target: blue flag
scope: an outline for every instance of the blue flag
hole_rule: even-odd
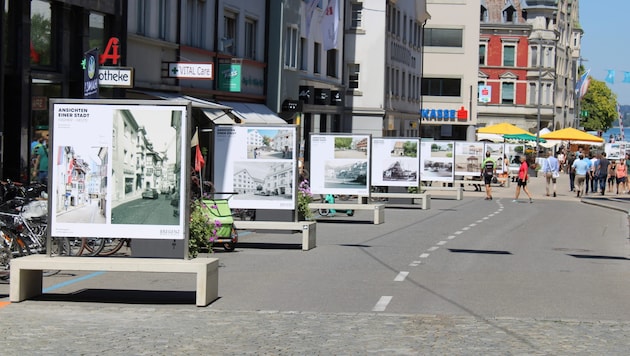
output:
[[[630,72],[626,71],[625,73],[624,71],[624,76],[623,83],[630,83]]]
[[[615,74],[615,70],[610,70],[609,68],[608,73],[605,79],[605,80],[607,83],[614,84]]]

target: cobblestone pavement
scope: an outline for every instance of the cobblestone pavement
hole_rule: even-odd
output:
[[[474,317],[460,316],[413,315],[364,313],[326,313],[259,311],[218,311],[211,308],[197,308],[189,306],[145,306],[109,305],[86,303],[64,304],[39,301],[27,302],[0,307],[2,338],[0,346],[3,355],[77,355],[81,354],[124,355],[361,355],[369,354],[394,355],[627,355],[630,335],[630,322],[520,319],[512,318],[479,319]]]

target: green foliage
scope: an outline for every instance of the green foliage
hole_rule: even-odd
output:
[[[618,119],[617,108],[616,110],[617,96],[610,89],[605,82],[599,81],[591,77],[590,85],[587,92],[582,99],[580,103],[580,110],[588,112],[588,117],[581,118],[581,124],[585,130],[593,131],[598,130],[605,131],[612,127],[613,122]]]
[[[51,20],[40,14],[33,14],[31,18],[31,42],[33,47],[40,57],[38,64],[47,65],[45,64],[50,64],[51,34]]]
[[[312,195],[309,184],[308,180],[304,180],[299,184],[298,189],[297,201],[298,205],[297,207],[298,211],[298,215],[302,217],[306,220],[311,220],[313,216],[312,212],[308,205],[312,200]]]
[[[417,155],[417,141],[405,141],[403,145],[404,156],[409,157],[416,157]]]
[[[189,231],[189,258],[195,258],[201,249],[207,249],[211,251],[212,243],[214,237],[215,227],[213,222],[203,211],[202,203],[198,200],[194,200],[191,205],[191,213]]]
[[[345,149],[350,149],[352,145],[352,138],[350,137],[339,137],[335,138],[335,148],[338,149],[344,148]]]

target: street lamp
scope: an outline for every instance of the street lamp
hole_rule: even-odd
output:
[[[537,159],[540,151],[540,141],[541,119],[541,112],[542,90],[542,77],[543,55],[543,49],[544,45],[555,45],[557,40],[557,34],[554,33],[554,39],[549,38],[545,39],[543,33],[540,33],[537,38],[530,39],[530,42],[539,45],[538,62],[538,84],[537,107],[537,122],[536,145],[536,157]]]

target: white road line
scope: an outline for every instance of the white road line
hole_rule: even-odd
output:
[[[454,232],[455,235],[459,235],[463,233],[463,231],[458,231]]]
[[[421,261],[413,261],[412,264],[418,265],[422,263]]]
[[[481,219],[485,220],[488,220],[490,218],[488,217],[485,217]]]
[[[484,221],[482,220],[477,220],[477,223],[481,223]]]
[[[405,279],[409,274],[409,272],[407,271],[402,271],[395,277],[394,281],[400,282],[405,280]]]
[[[448,242],[446,241],[441,241],[436,244],[440,246],[447,244],[446,243]]]
[[[469,230],[470,228],[468,225],[467,227],[463,227],[462,230],[465,231]]]
[[[426,253],[424,253],[420,255],[419,258],[425,258],[429,257],[430,254]]]
[[[386,308],[391,301],[392,300],[392,296],[382,296],[376,304],[372,310],[377,312],[380,311],[385,311]]]
[[[455,238],[457,236],[453,235],[451,235],[446,238],[450,240],[451,240]]]
[[[420,264],[412,263],[408,265],[411,267],[416,267]]]
[[[472,223],[468,226],[473,227],[474,227],[478,224],[475,223]]]
[[[438,249],[440,248],[438,246],[434,246],[429,248],[428,247],[427,251],[432,252],[437,250]]]

